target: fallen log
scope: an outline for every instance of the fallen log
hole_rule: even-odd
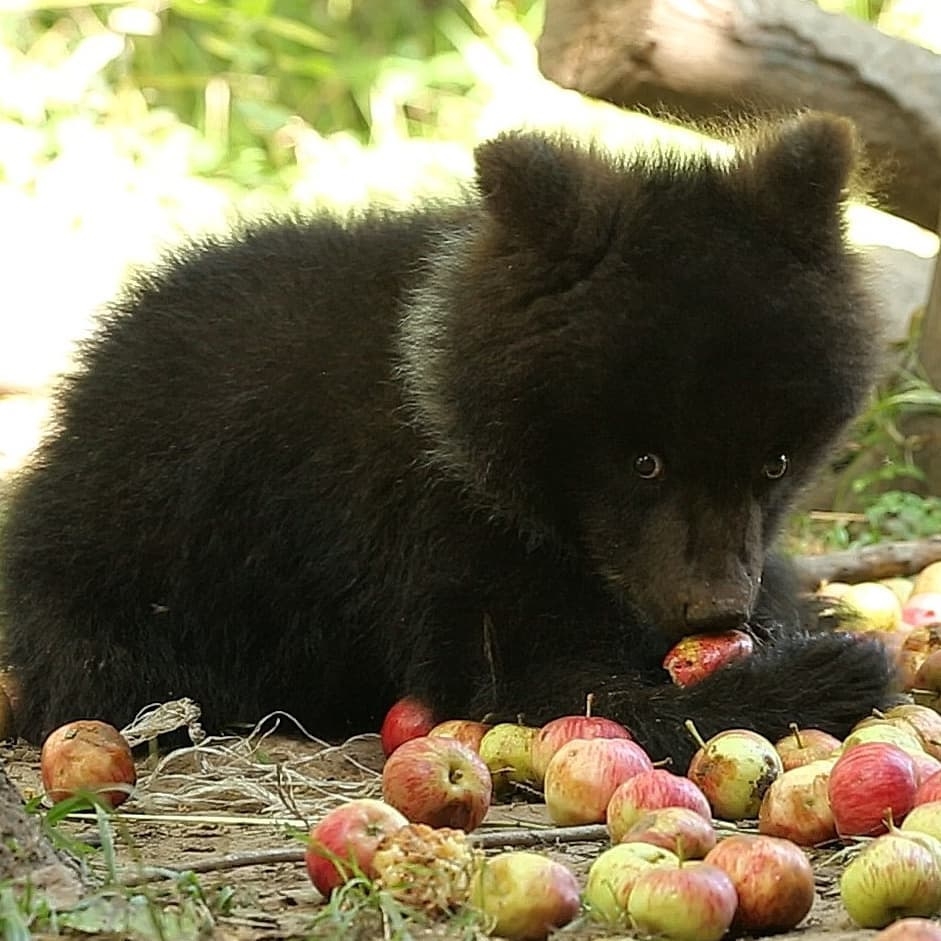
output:
[[[879,197],[886,209],[932,230],[936,226],[941,183],[941,55],[882,33],[863,21],[827,13],[806,0],[547,0],[545,24],[538,45],[540,68],[547,77],[565,87],[624,106],[699,118],[720,119],[743,112],[811,108],[841,113],[855,120],[872,161],[887,168]]]
[[[825,554],[800,556],[793,558],[802,590],[815,591],[823,582],[838,581],[853,583],[915,574],[932,562],[941,561],[941,535],[922,540],[885,543]]]

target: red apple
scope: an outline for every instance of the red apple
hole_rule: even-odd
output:
[[[481,823],[489,807],[492,790],[490,773],[482,760],[472,749],[458,741],[447,737],[424,736],[402,743],[386,761],[382,774],[382,790],[385,801],[403,813],[411,822],[428,824],[433,827],[450,827],[471,831]]]
[[[572,921],[580,910],[579,886],[574,874],[564,865],[536,852],[512,851],[489,857],[473,876],[470,889],[470,904],[483,914],[488,924],[488,932],[513,941],[527,941],[547,938],[550,933]]]
[[[915,627],[920,627],[941,623],[941,592],[935,591],[910,595],[903,605],[902,610],[902,618],[904,622]]]
[[[622,837],[624,843],[647,843],[669,850],[685,860],[701,859],[715,846],[717,838],[710,819],[687,807],[666,807],[651,811],[638,818]]]
[[[613,925],[626,926],[628,900],[638,877],[644,872],[655,866],[677,867],[680,859],[672,852],[648,843],[636,842],[616,845],[599,854],[590,866],[583,896],[589,915],[593,920]]]
[[[729,662],[749,655],[753,652],[754,644],[751,635],[739,630],[729,630],[721,633],[689,635],[680,640],[666,655],[662,665],[676,685],[684,687],[696,684]]]
[[[919,786],[936,773],[941,770],[941,760],[926,753],[919,754],[914,752],[909,752],[914,764],[916,773],[916,781]]]
[[[783,772],[782,761],[773,744],[762,736],[747,729],[734,729],[721,732],[702,744],[690,763],[687,775],[704,793],[715,816],[724,820],[736,821],[757,816],[763,795],[774,779]]]
[[[941,941],[941,926],[936,922],[926,918],[910,917],[895,921],[872,938],[872,941]]]
[[[802,846],[813,846],[834,839],[836,835],[836,828],[828,797],[828,778],[836,759],[825,759],[796,767],[786,771],[774,781],[764,795],[759,812],[759,832],[763,835],[781,837]]]
[[[479,753],[489,770],[493,781],[494,796],[501,797],[512,796],[521,788],[536,789],[537,777],[532,766],[531,747],[538,730],[533,727],[512,723],[499,723],[487,731],[482,738],[479,747]]]
[[[383,752],[388,757],[404,742],[427,735],[437,723],[430,707],[413,697],[404,697],[396,702],[388,711],[381,726],[380,737]]]
[[[660,867],[652,868],[639,876],[628,900],[628,911],[633,927],[645,935],[654,935],[674,941],[717,941],[725,935],[732,923],[738,902],[736,890],[729,876],[721,869],[703,862],[694,861],[675,868]]]
[[[763,934],[778,931],[788,931],[800,923],[810,910],[815,898],[815,886],[813,870],[803,851],[790,841],[770,836],[743,835],[730,836],[723,840],[706,856],[705,861],[722,869],[729,875],[737,891],[739,902],[733,925],[739,931],[750,934]]]
[[[531,760],[537,783],[542,784],[548,763],[561,746],[575,739],[619,739],[632,740],[632,735],[623,725],[605,717],[590,714],[566,716],[551,720],[541,727],[531,743]]]
[[[941,773],[937,772],[919,784],[916,790],[913,801],[913,806],[917,806],[925,803],[941,800]]]
[[[791,733],[775,742],[775,748],[781,758],[784,771],[830,757],[841,747],[841,741],[823,730],[812,728],[800,729],[796,723],[791,723]]]
[[[492,727],[486,723],[461,719],[451,719],[437,724],[429,731],[428,735],[448,737],[456,739],[479,753],[481,740]]]
[[[606,820],[612,843],[621,842],[626,831],[642,816],[648,811],[668,807],[687,807],[711,822],[711,813],[709,804],[702,792],[691,780],[662,769],[653,769],[635,775],[617,787],[611,797],[606,810]]]
[[[840,893],[845,908],[855,922],[863,928],[880,928],[903,916],[929,916],[941,909],[941,867],[935,854],[930,848],[896,831],[881,836],[864,846],[860,853],[851,860],[841,876]]]
[[[404,815],[394,808],[378,800],[365,798],[348,802],[328,812],[310,831],[305,856],[307,872],[315,888],[325,896],[352,877],[358,875],[371,879],[376,877],[373,859],[379,845],[385,837],[409,823]]]
[[[96,720],[76,720],[57,728],[44,741],[40,757],[41,777],[46,794],[54,803],[83,792],[94,794],[112,807],[117,807],[129,798],[136,779],[136,771],[130,747],[119,731],[109,724]]]
[[[545,801],[550,818],[559,826],[605,822],[607,806],[616,788],[631,777],[644,771],[652,770],[653,766],[645,751],[635,742],[623,739],[576,739],[561,747],[550,761],[546,771],[544,786]]]
[[[917,784],[915,767],[911,756],[897,746],[889,743],[873,742],[859,745],[841,754],[831,770],[828,783],[828,795],[838,834],[842,837],[855,836],[870,836],[885,832],[889,815],[897,822],[901,821],[913,805]]]

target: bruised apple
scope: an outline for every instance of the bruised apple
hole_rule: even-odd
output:
[[[381,842],[388,836],[407,824],[407,818],[393,807],[377,799],[363,798],[348,802],[328,812],[310,831],[305,852],[305,862],[308,874],[315,888],[325,897],[349,879],[357,875],[372,879],[377,874],[373,864],[375,854]]]
[[[94,793],[113,808],[126,801],[136,780],[136,771],[130,747],[119,731],[109,724],[96,720],[77,720],[63,725],[51,733],[43,744],[40,757],[41,777],[46,794],[54,803],[82,792]]]
[[[386,757],[390,756],[400,744],[406,741],[427,735],[434,728],[436,721],[430,707],[414,697],[404,697],[392,705],[386,714],[380,730],[380,738],[383,751]]]
[[[781,837],[802,846],[812,846],[834,839],[836,835],[836,827],[828,796],[828,778],[836,759],[824,759],[787,770],[773,782],[763,797],[759,813],[759,832],[763,835]]]
[[[696,634],[687,636],[680,640],[666,655],[662,665],[676,685],[683,687],[689,686],[699,682],[722,666],[732,661],[749,655],[753,652],[754,644],[752,637],[748,633],[738,630],[730,630],[713,634]]]
[[[732,729],[721,732],[704,742],[691,760],[687,775],[705,795],[715,816],[725,820],[736,821],[757,816],[764,793],[775,779],[783,772],[783,763],[773,744],[758,733],[745,729]]]
[[[456,719],[450,719],[437,724],[429,731],[429,735],[453,738],[470,747],[479,754],[481,742],[484,736],[491,728],[489,724],[472,720]]]
[[[915,627],[922,627],[927,625],[941,623],[941,591],[914,593],[904,602],[902,610],[902,618],[905,623]]]

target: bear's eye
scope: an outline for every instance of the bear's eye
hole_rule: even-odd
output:
[[[664,468],[662,459],[658,455],[650,453],[645,453],[636,457],[633,464],[633,468],[636,475],[643,479],[648,480],[654,479],[662,476]]]
[[[767,479],[774,480],[782,478],[785,474],[788,468],[788,457],[784,454],[780,454],[766,461],[762,470],[764,475]]]

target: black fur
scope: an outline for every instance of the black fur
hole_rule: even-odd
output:
[[[147,703],[187,695],[201,702],[209,728],[284,708],[322,736],[376,729],[386,707],[405,692],[428,698],[441,717],[522,715],[533,724],[580,708],[592,691],[599,711],[625,721],[656,758],[688,759],[692,746],[681,720],[693,718],[703,734],[738,725],[779,736],[791,721],[840,733],[886,697],[891,677],[882,648],[832,633],[812,633],[783,563],[764,559],[784,514],[862,400],[874,376],[878,343],[875,319],[842,230],[842,202],[854,162],[854,137],[845,121],[807,115],[746,141],[735,159],[612,156],[532,133],[503,136],[477,149],[478,195],[459,205],[339,221],[324,217],[269,222],[187,248],[136,279],[112,309],[58,397],[57,425],[18,484],[3,539],[7,658],[22,682],[19,730],[32,741],[71,718],[97,716],[121,724]],[[669,686],[659,661],[678,636],[748,622],[765,641],[756,655],[685,691]]]

